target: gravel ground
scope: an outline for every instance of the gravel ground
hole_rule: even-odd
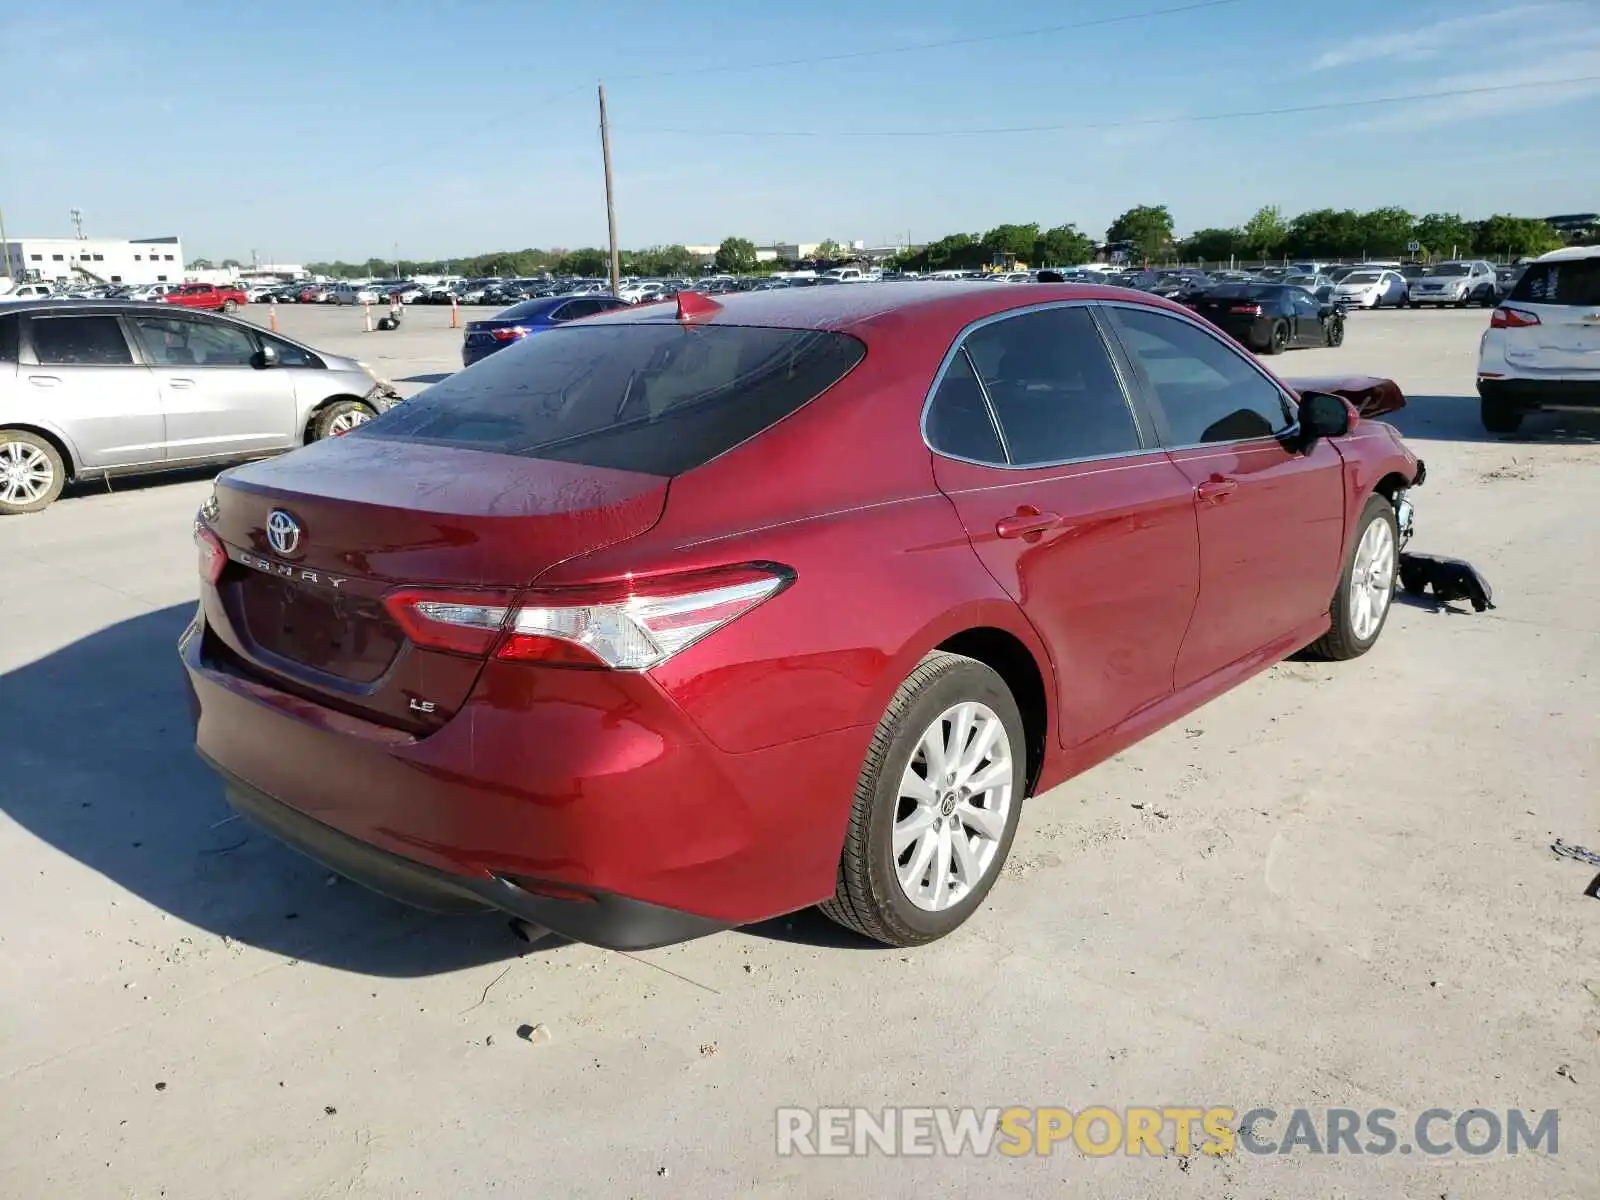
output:
[[[479,1196],[492,1190],[558,1196],[1040,1195],[1251,1198],[1596,1197],[1600,1119],[1600,903],[1582,894],[1596,870],[1551,854],[1554,837],[1600,848],[1600,615],[1600,420],[1537,418],[1513,441],[1483,435],[1471,386],[1481,312],[1354,314],[1343,348],[1295,353],[1276,364],[1289,376],[1351,370],[1394,376],[1412,399],[1395,420],[1429,464],[1415,547],[1469,558],[1494,582],[1500,607],[1487,615],[1401,602],[1375,652],[1350,665],[1286,662],[1097,769],[1030,803],[1003,880],[980,915],[949,940],[913,953],[866,948],[812,913],[659,951],[626,956],[575,945],[525,947],[495,917],[444,919],[411,912],[340,882],[234,820],[194,755],[173,647],[196,598],[188,521],[210,486],[204,475],[81,487],[41,516],[0,521],[0,913],[0,1196],[148,1197]],[[1048,1157],[808,1159],[775,1154],[775,1108],[839,1104],[1302,1107],[1394,1108],[1405,1121],[1429,1108],[1560,1109],[1559,1154],[1089,1157],[1065,1145]],[[281,307],[282,331],[369,361],[410,393],[457,365],[448,308],[414,309],[398,333],[363,334],[359,311]]]

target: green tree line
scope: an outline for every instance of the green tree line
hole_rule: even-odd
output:
[[[1260,261],[1282,258],[1397,258],[1402,256],[1519,258],[1561,247],[1562,237],[1543,220],[1500,213],[1474,222],[1454,213],[1413,214],[1395,206],[1366,211],[1319,209],[1286,218],[1276,206],[1264,206],[1238,227],[1202,229],[1179,238],[1167,205],[1139,205],[1124,212],[1106,229],[1105,242],[1124,248],[1130,261],[1150,263]],[[1035,266],[1062,266],[1088,262],[1095,256],[1096,240],[1069,223],[1049,227],[1030,223],[998,225],[984,233],[951,233],[917,251],[899,255],[890,265],[913,271],[971,269],[1016,260]],[[426,261],[373,258],[355,264],[341,261],[306,264],[313,273],[340,278],[458,274],[469,277],[554,275],[605,276],[609,268],[607,251],[591,247],[572,250],[532,248]],[[620,252],[622,275],[691,276],[700,271],[700,260],[680,244]],[[730,237],[722,242],[713,261],[717,270],[744,273],[796,264],[757,262],[755,245],[746,238]],[[850,254],[836,243],[824,242],[815,255],[819,263],[847,260]],[[1413,241],[1422,249],[1408,251]]]
[[[1106,244],[1123,250],[1131,261],[1158,263],[1299,258],[1392,258],[1422,254],[1431,258],[1476,256],[1508,259],[1541,254],[1564,244],[1561,236],[1543,220],[1499,214],[1473,222],[1453,213],[1414,214],[1391,206],[1368,211],[1319,209],[1286,218],[1276,206],[1264,206],[1239,227],[1203,229],[1178,238],[1170,211],[1165,205],[1140,205],[1121,214],[1106,231]],[[1036,266],[1067,266],[1091,260],[1094,244],[1069,224],[1043,230],[1036,224],[1003,224],[983,234],[952,234],[899,258],[896,265],[912,270],[970,269],[1014,258]]]

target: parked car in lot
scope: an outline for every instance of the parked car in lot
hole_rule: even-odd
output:
[[[1333,285],[1332,298],[1334,303],[1356,308],[1375,309],[1386,306],[1405,307],[1409,301],[1409,287],[1404,277],[1394,270],[1360,269],[1347,274]]]
[[[378,304],[385,298],[369,285],[358,285],[347,282],[340,282],[325,291],[323,297],[325,301],[337,305]]]
[[[177,289],[180,285],[173,283],[156,283],[133,288],[121,298],[129,300],[145,302],[160,301],[169,293]]]
[[[1305,645],[1337,660],[1364,654],[1382,634],[1421,465],[1387,424],[1361,421],[1336,393],[1289,389],[1239,346],[1178,306],[1120,289],[897,283],[730,296],[627,309],[555,328],[436,385],[345,437],[223,474],[197,522],[201,604],[179,647],[193,691],[197,745],[239,811],[335,870],[425,908],[498,908],[572,938],[623,949],[658,945],[814,905],[865,936],[898,946],[933,941],[967,920],[1000,877],[1027,799],[1090,767]]]
[[[1600,411],[1600,246],[1560,249],[1530,262],[1507,297],[1497,306],[1481,339],[1477,380],[1483,426],[1493,433],[1512,433],[1519,428],[1527,411]]]
[[[1318,273],[1297,273],[1286,276],[1282,282],[1288,285],[1302,288],[1311,294],[1320,302],[1332,302],[1334,283],[1328,276]]]
[[[67,482],[264,456],[341,433],[388,409],[397,396],[357,361],[324,353],[244,322],[166,305],[104,301],[27,303],[0,309],[0,515],[34,512],[49,506]]]
[[[20,301],[35,301],[49,298],[56,294],[56,289],[49,284],[38,282],[24,282],[18,284],[11,290],[0,295],[0,303]]]
[[[249,302],[246,293],[234,284],[221,286],[201,283],[187,283],[173,289],[158,297],[158,302],[179,307],[209,311],[230,313]]]
[[[469,366],[534,334],[564,323],[629,306],[627,302],[610,296],[562,296],[523,300],[488,319],[468,322],[464,330],[462,353],[462,366]]]
[[[1409,293],[1410,304],[1415,307],[1454,305],[1461,308],[1474,304],[1486,306],[1494,304],[1498,296],[1495,271],[1493,264],[1480,260],[1440,262],[1427,268],[1421,276],[1411,282]]]
[[[1192,304],[1195,311],[1250,349],[1275,355],[1289,349],[1341,345],[1345,334],[1345,315],[1334,303],[1319,301],[1303,288],[1284,283],[1219,284]]]

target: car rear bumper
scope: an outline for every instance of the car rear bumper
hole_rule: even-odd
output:
[[[234,666],[198,619],[178,643],[192,696],[198,753],[221,774],[231,803],[284,841],[375,890],[426,908],[496,907],[581,941],[621,949],[663,944],[803,908],[832,894],[851,794],[871,730],[847,729],[741,754],[718,751],[646,675],[491,663],[461,711],[435,732],[418,738],[290,694]]]
[[[1481,378],[1477,379],[1477,389],[1481,398],[1508,404],[1527,410],[1600,410],[1600,377],[1585,379],[1559,379]]]

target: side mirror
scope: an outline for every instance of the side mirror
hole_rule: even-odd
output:
[[[278,352],[274,346],[269,343],[263,345],[261,349],[252,356],[252,365],[258,369],[267,369],[276,367],[280,365],[280,358]]]
[[[1350,430],[1350,408],[1344,399],[1331,393],[1308,391],[1300,394],[1299,411],[1299,426],[1301,446],[1308,451],[1318,439],[1343,436]]]

